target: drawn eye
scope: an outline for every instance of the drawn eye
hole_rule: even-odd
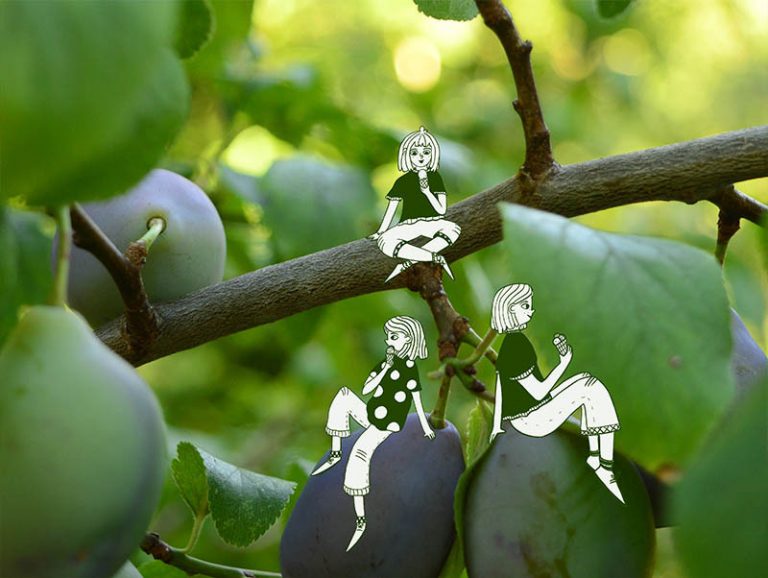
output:
[[[411,156],[417,156],[418,154],[418,152],[414,149],[413,148],[410,152]]]
[[[398,340],[399,336],[397,334],[393,334],[389,337],[394,341]]]
[[[524,303],[520,306],[524,309],[530,309],[530,305],[528,303]]]

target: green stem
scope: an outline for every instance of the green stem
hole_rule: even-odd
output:
[[[148,231],[136,242],[143,243],[148,251],[154,242],[165,229],[166,225],[166,221],[160,217],[153,217],[147,222]]]
[[[462,364],[466,366],[473,365],[483,356],[488,354],[490,346],[498,334],[494,329],[490,328],[480,342],[476,344],[476,348],[470,356],[462,360]],[[493,357],[487,356],[494,364],[496,360],[496,353],[493,351]],[[478,337],[475,333],[473,337]]]
[[[451,380],[451,376],[443,375],[435,406],[429,417],[430,424],[436,429],[442,429],[446,427],[445,414],[450,390]]]
[[[49,301],[51,305],[63,307],[67,305],[67,288],[69,273],[69,266],[72,243],[72,229],[68,206],[64,205],[56,207],[54,214],[58,229],[59,237],[59,241],[56,262],[56,268],[53,287]]]
[[[258,577],[281,578],[281,574],[272,572],[249,570],[217,564],[189,556],[181,550],[173,547],[162,541],[157,534],[151,533],[146,535],[141,545],[142,550],[169,565],[176,567],[190,575],[201,575],[213,578],[254,578]]]
[[[187,544],[183,549],[179,550],[184,553],[190,553],[197,543],[201,534],[204,524],[208,514],[207,507],[206,507],[204,512],[198,512],[195,517],[191,533]]]

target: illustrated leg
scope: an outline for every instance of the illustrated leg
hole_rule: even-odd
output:
[[[329,409],[326,427],[326,433],[331,436],[331,450],[327,460],[313,471],[311,475],[317,475],[325,472],[341,460],[341,438],[350,436],[350,417],[365,427],[369,425],[365,403],[353,392],[343,386],[334,398]]]

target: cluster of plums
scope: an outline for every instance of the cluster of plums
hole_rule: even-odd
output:
[[[134,369],[101,342],[81,314],[63,307],[38,306],[27,309],[0,352],[0,577],[5,578],[102,578],[139,576],[126,559],[138,546],[157,504],[167,467],[163,414],[152,392]],[[213,206],[201,189],[177,174],[156,169],[129,193],[105,202],[84,206],[86,211],[120,250],[143,235],[150,217],[163,217],[167,228],[153,246],[144,274],[150,298],[168,300],[222,279],[224,257],[224,230]],[[72,303],[94,326],[120,314],[123,305],[104,268],[89,255],[77,249],[73,254],[70,283]]]
[[[469,578],[538,578],[546,576],[568,576],[572,578],[647,578],[653,574],[654,527],[666,526],[665,486],[626,459],[618,455],[614,466],[627,506],[612,497],[584,463],[586,444],[581,436],[560,431],[543,438],[526,437],[508,427],[477,465],[463,496],[462,545]],[[465,467],[458,433],[452,425],[437,431],[434,442],[424,438],[416,416],[411,414],[402,432],[387,439],[377,451],[371,465],[371,492],[366,501],[367,527],[365,535],[350,553],[345,551],[355,518],[352,500],[342,489],[344,468],[356,435],[342,441],[342,464],[319,476],[310,477],[287,524],[281,543],[281,567],[284,578],[380,578],[401,577],[436,578],[440,573],[456,539],[454,524],[454,490]],[[732,367],[739,390],[752,386],[768,371],[768,360],[734,311],[732,315],[733,354]],[[317,464],[326,462],[327,454]]]

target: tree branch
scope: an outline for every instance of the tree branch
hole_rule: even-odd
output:
[[[496,206],[501,201],[521,204],[570,217],[633,203],[662,200],[692,203],[703,200],[727,204],[735,214],[755,222],[768,213],[766,206],[745,196],[723,195],[723,187],[741,181],[768,176],[768,125],[657,148],[561,167],[551,173],[528,195],[522,195],[518,176],[514,177],[449,208],[446,218],[461,225],[462,233],[457,243],[444,253],[448,261],[454,261],[500,241],[502,237],[501,219]],[[373,242],[362,239],[310,255],[260,269],[204,289],[173,302],[157,305],[156,310],[162,320],[161,333],[144,355],[136,356],[120,330],[120,321],[116,320],[98,330],[97,335],[116,352],[137,365],[244,330],[272,322],[309,309],[364,294],[403,287],[411,273],[401,275],[385,285],[384,281],[392,267],[392,260],[381,253]]]
[[[485,24],[496,34],[507,56],[513,75],[518,97],[513,104],[522,121],[526,145],[526,154],[522,172],[535,180],[544,177],[555,165],[550,140],[550,133],[545,124],[532,69],[530,56],[533,45],[528,41],[522,41],[511,15],[501,0],[474,0]]]
[[[70,210],[74,243],[79,247],[92,253],[105,267],[115,282],[125,305],[125,315],[121,318],[120,335],[125,347],[124,357],[140,359],[146,354],[159,333],[159,321],[148,299],[141,275],[141,270],[146,260],[148,246],[159,231],[150,239],[144,239],[131,243],[124,256],[112,242],[91,219],[79,204],[73,204]]]

